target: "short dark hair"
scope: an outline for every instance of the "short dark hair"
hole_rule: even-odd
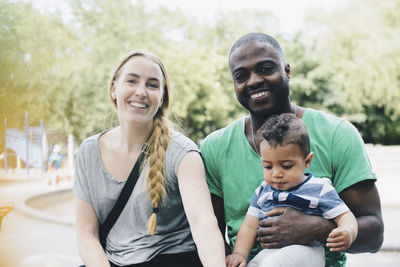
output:
[[[264,140],[272,147],[274,148],[278,145],[283,146],[289,144],[295,144],[299,146],[302,153],[305,158],[310,152],[310,142],[309,137],[305,123],[294,114],[290,113],[284,113],[279,115],[275,115],[269,118],[261,127],[257,132],[257,137],[260,142]]]
[[[235,50],[243,45],[248,43],[251,42],[255,42],[255,41],[268,43],[270,44],[279,51],[282,55],[283,57],[283,52],[277,40],[273,37],[269,35],[263,33],[253,32],[254,33],[249,33],[239,38],[234,44],[231,49],[229,54],[229,58]]]

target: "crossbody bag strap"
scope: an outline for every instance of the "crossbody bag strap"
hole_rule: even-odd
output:
[[[140,167],[147,153],[147,150],[141,152],[127,180],[113,208],[107,217],[103,224],[100,225],[99,232],[99,239],[101,244],[104,249],[106,244],[106,239],[111,229],[117,220],[125,206],[128,200],[139,177],[140,173]]]

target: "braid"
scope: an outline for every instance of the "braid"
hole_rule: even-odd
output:
[[[147,178],[147,182],[150,193],[150,197],[152,202],[153,212],[149,219],[147,223],[148,233],[152,235],[156,232],[156,214],[158,213],[161,200],[166,195],[165,186],[165,162],[166,150],[168,145],[169,139],[169,129],[167,121],[163,116],[159,116],[154,118],[154,129],[150,137],[149,142],[149,150],[150,154],[149,159],[149,170]]]
[[[165,160],[169,139],[169,126],[170,122],[168,119],[167,114],[170,98],[170,80],[164,65],[159,58],[149,52],[136,50],[124,56],[112,76],[109,87],[109,91],[110,97],[113,102],[115,107],[118,108],[115,96],[113,95],[115,91],[115,83],[119,77],[121,68],[130,60],[135,60],[136,57],[142,57],[150,60],[158,65],[163,75],[164,80],[162,82],[163,86],[162,91],[162,96],[161,105],[153,118],[153,129],[151,135],[146,143],[148,154],[149,169],[146,180],[153,208],[153,212],[147,223],[148,232],[153,235],[156,230],[156,215],[159,211],[159,207],[162,200],[166,194],[165,181]]]

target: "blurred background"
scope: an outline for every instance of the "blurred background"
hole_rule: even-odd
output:
[[[145,49],[159,56],[166,66],[172,81],[171,119],[182,127],[188,136],[199,144],[207,134],[228,124],[247,113],[236,101],[228,65],[228,53],[234,41],[244,34],[255,31],[267,33],[277,38],[292,69],[291,86],[291,100],[300,106],[316,108],[349,120],[357,127],[366,143],[371,162],[379,177],[378,186],[387,219],[400,219],[400,199],[393,190],[400,185],[397,178],[399,172],[400,148],[400,0],[373,1],[367,0],[316,1],[310,0],[251,0],[245,1],[211,0],[194,1],[174,0],[0,0],[0,266],[75,266],[80,263],[74,239],[72,193],[74,156],[81,141],[89,136],[116,125],[117,121],[116,113],[108,97],[107,86],[111,73],[122,55],[134,49]],[[400,233],[400,229],[385,220],[387,237],[383,254],[363,254],[352,256],[348,266],[369,266],[356,264],[361,258],[376,266],[400,266],[400,242],[389,237]],[[392,262],[373,262],[390,257]]]

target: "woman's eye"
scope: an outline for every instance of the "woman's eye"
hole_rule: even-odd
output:
[[[134,84],[137,82],[135,80],[131,79],[130,79],[126,81],[130,84]]]
[[[149,84],[149,87],[154,89],[158,89],[159,87],[159,85],[157,84]]]
[[[269,170],[272,169],[272,166],[264,166],[264,168]]]

